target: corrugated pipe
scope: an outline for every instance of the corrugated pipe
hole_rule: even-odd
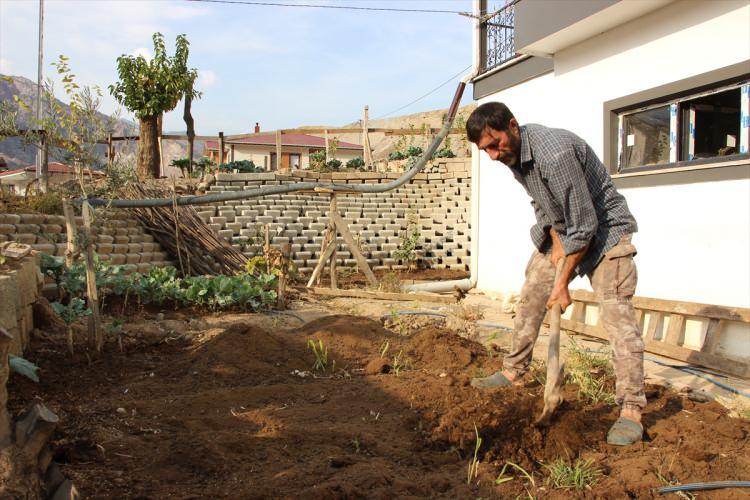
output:
[[[472,143],[472,170],[471,193],[471,214],[470,277],[466,279],[432,282],[407,285],[401,288],[405,292],[431,292],[436,293],[451,292],[456,289],[467,291],[475,287],[478,281],[479,243],[479,199],[480,169],[479,152]],[[481,0],[474,0],[474,14],[475,18],[473,34],[474,59],[472,71],[463,79],[468,84],[479,72],[479,53],[477,49],[480,45],[481,35]]]

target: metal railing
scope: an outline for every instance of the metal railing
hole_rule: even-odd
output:
[[[481,72],[487,72],[517,57],[515,46],[514,26],[515,20],[515,5],[519,0],[483,0],[482,11],[488,15],[482,22]]]

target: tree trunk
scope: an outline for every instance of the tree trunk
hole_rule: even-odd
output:
[[[186,95],[184,99],[184,111],[183,118],[187,126],[188,146],[188,155],[187,157],[189,161],[187,169],[190,175],[193,171],[194,140],[195,135],[194,126],[194,121],[191,112],[192,97]]]
[[[140,119],[140,135],[138,143],[138,156],[137,173],[140,178],[158,178],[160,174],[160,158],[158,146],[158,141],[159,129],[158,125],[159,115],[152,115]]]

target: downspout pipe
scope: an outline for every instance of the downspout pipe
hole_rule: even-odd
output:
[[[438,281],[403,286],[403,292],[431,292],[436,293],[451,292],[457,289],[467,291],[476,287],[478,281],[479,255],[479,209],[480,187],[480,163],[479,152],[476,145],[472,144],[472,162],[471,201],[471,216],[470,274],[469,278],[456,280]],[[481,9],[480,0],[474,0],[473,60],[472,71],[463,78],[462,82],[468,83],[479,74],[480,58],[479,50],[481,39]]]

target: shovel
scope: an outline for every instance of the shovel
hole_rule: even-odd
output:
[[[550,332],[548,350],[547,369],[544,396],[544,406],[542,414],[536,421],[536,425],[547,425],[553,414],[563,401],[562,393],[563,377],[563,367],[560,363],[560,331],[561,309],[559,304],[555,304],[550,311]],[[559,280],[561,274],[565,259],[561,257],[556,268],[555,283]]]

